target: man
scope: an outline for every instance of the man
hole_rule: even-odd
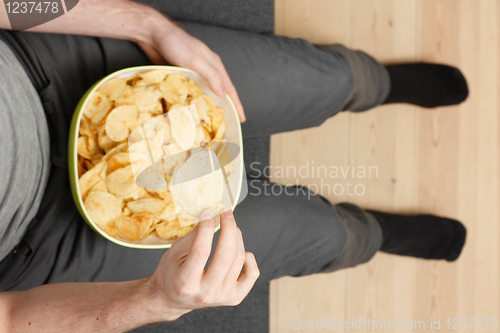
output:
[[[59,332],[76,331],[119,332],[156,322],[173,320],[196,308],[239,304],[256,281],[261,284],[285,275],[298,276],[341,269],[366,262],[379,250],[391,253],[431,259],[457,260],[465,241],[465,228],[458,221],[432,216],[403,216],[365,211],[351,204],[333,205],[319,196],[308,196],[307,190],[274,196],[252,193],[237,207],[234,217],[230,211],[221,217],[221,229],[213,241],[214,221],[209,211],[193,232],[175,241],[171,249],[144,251],[120,247],[106,240],[85,225],[72,202],[67,173],[67,139],[70,120],[77,101],[92,84],[110,72],[126,67],[165,62],[193,69],[205,77],[214,91],[222,96],[228,92],[236,103],[242,121],[249,117],[242,125],[244,136],[261,136],[318,125],[342,110],[363,111],[384,103],[411,103],[425,107],[458,104],[467,98],[467,84],[458,69],[442,65],[410,64],[384,67],[365,53],[349,50],[340,45],[320,46],[301,40],[236,31],[187,22],[181,23],[183,30],[152,8],[132,2],[83,0],[69,13],[28,32],[2,31],[0,35],[0,105],[0,150],[5,156],[0,163],[0,292],[0,332]],[[6,13],[2,12],[0,28],[9,29]],[[252,188],[264,189],[266,180],[253,182]]]

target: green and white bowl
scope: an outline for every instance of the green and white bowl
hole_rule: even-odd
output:
[[[236,144],[241,148],[240,153],[233,162],[235,173],[229,182],[231,189],[236,189],[236,197],[234,202],[233,211],[238,201],[241,191],[244,174],[243,149],[243,144],[241,127],[238,115],[235,107],[231,99],[228,95],[221,97],[212,92],[205,80],[197,73],[185,68],[170,66],[139,66],[120,70],[105,77],[96,83],[84,94],[75,110],[71,123],[69,139],[69,172],[72,195],[76,205],[81,215],[88,224],[98,233],[107,239],[115,243],[126,247],[146,249],[152,249],[169,248],[173,241],[169,240],[163,240],[153,235],[151,235],[145,239],[134,243],[126,240],[113,238],[100,229],[91,218],[84,205],[81,196],[78,179],[77,148],[77,144],[79,133],[79,128],[83,111],[91,95],[104,83],[113,78],[128,78],[137,73],[158,69],[166,69],[173,73],[179,73],[192,80],[200,87],[203,93],[213,98],[217,106],[227,111],[224,115],[227,128],[224,138],[229,142]],[[218,224],[216,231],[220,228]]]

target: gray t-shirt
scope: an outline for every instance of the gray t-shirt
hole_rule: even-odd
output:
[[[50,172],[49,139],[48,126],[40,99],[36,91],[22,66],[8,47],[0,40],[0,261],[21,241],[29,224],[35,216],[40,204]]]

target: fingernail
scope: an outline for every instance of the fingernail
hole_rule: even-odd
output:
[[[232,214],[232,210],[228,208],[227,208],[223,210],[221,214],[225,216],[231,216]]]
[[[225,88],[223,86],[219,86],[221,87],[217,88],[217,94],[220,95],[221,95],[221,96],[226,94]]]
[[[201,221],[210,219],[214,217],[214,213],[210,210],[206,210],[200,215],[199,220]]]

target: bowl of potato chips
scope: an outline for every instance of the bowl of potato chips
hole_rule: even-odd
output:
[[[72,119],[69,142],[69,172],[73,198],[82,217],[95,231],[112,242],[128,247],[156,249],[170,247],[174,240],[185,235],[194,228],[193,216],[178,211],[169,188],[151,189],[138,186],[133,171],[134,162],[129,151],[133,133],[144,129],[144,124],[153,123],[155,119],[186,107],[192,108],[198,125],[190,125],[180,121],[178,116],[172,118],[168,135],[161,133],[156,135],[160,153],[176,152],[176,162],[180,165],[190,158],[190,152],[177,153],[187,141],[183,134],[196,130],[185,126],[197,126],[202,140],[218,150],[217,157],[226,154],[224,142],[237,147],[241,150],[224,167],[227,185],[231,187],[235,197],[231,209],[236,207],[244,179],[243,148],[241,127],[236,109],[229,96],[220,97],[211,91],[206,81],[198,74],[188,69],[170,66],[143,66],[120,70],[107,76],[92,86],[80,100]],[[149,141],[147,149],[151,152]]]

